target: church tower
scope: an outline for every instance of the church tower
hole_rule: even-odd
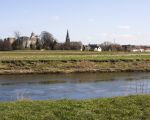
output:
[[[66,43],[70,43],[69,31],[67,29],[66,41]]]

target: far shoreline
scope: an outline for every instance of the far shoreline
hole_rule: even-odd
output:
[[[92,73],[94,74],[109,73],[150,73],[150,70],[135,70],[131,69],[133,70],[129,69],[131,70],[106,70],[108,71],[104,70],[96,70],[82,71],[49,71],[51,72],[47,71],[39,72],[35,71],[37,72],[23,71],[19,72],[15,71],[17,72],[11,71],[6,71],[8,72],[4,71],[0,71],[0,75],[55,75],[70,74],[83,74],[90,73],[88,74]]]

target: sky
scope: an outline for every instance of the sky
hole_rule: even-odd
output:
[[[71,41],[81,41],[85,44],[99,44],[105,41],[116,42],[114,43],[125,44],[146,45],[150,45],[150,0],[0,0],[0,38],[10,37],[14,37],[14,32],[19,31],[22,36],[30,36],[31,32],[35,32],[38,36],[42,31],[47,31],[53,34],[54,37],[60,42],[64,42],[67,30],[68,28],[70,35]]]

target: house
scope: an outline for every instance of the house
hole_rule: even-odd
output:
[[[125,51],[132,51],[133,50],[135,46],[131,45],[122,45],[122,50]]]
[[[10,38],[10,37],[6,39],[9,41],[10,45],[12,45],[15,41],[17,39],[14,38]]]
[[[102,51],[102,47],[101,49],[100,45],[96,44],[89,44],[89,45],[82,47],[82,50],[83,52],[85,50],[86,51],[94,51],[101,52]],[[83,48],[85,49],[83,50]]]
[[[101,52],[102,50],[100,46],[96,48],[95,47],[94,51]]]
[[[122,45],[122,50],[126,51],[135,52],[144,52],[145,51],[144,46],[132,45]]]
[[[130,51],[132,52],[144,52],[144,49],[140,48],[135,48]]]
[[[101,52],[102,50],[100,46],[101,45],[95,44],[89,44],[88,47],[89,47],[89,51],[96,51]]]
[[[144,51],[146,52],[150,52],[150,48],[145,48]]]

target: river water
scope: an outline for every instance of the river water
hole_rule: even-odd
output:
[[[39,75],[0,75],[0,101],[10,101],[26,99],[37,100],[59,99],[77,99],[98,98],[103,97],[122,96],[134,94],[150,94],[150,73],[83,73],[77,74],[61,74]]]

